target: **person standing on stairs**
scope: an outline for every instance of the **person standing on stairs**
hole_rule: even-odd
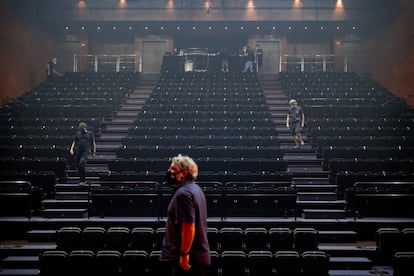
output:
[[[76,134],[70,148],[70,154],[75,155],[77,167],[80,178],[80,183],[83,184],[86,182],[86,174],[85,167],[91,151],[94,157],[96,153],[96,149],[95,136],[93,132],[87,129],[87,124],[82,121],[79,125],[79,129]]]
[[[305,117],[301,107],[298,105],[296,100],[292,98],[289,102],[289,108],[286,120],[286,127],[290,129],[293,139],[295,143],[295,148],[300,148],[303,144],[304,146],[304,142],[302,139],[300,131],[304,127],[305,121]]]
[[[59,77],[60,77],[64,76],[62,74],[57,72],[56,70],[57,58],[54,58],[48,62],[47,65],[46,70],[47,80],[53,80]]]

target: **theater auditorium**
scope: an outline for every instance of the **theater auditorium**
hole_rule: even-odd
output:
[[[409,276],[414,275],[414,81],[413,1],[405,0],[7,0],[0,2],[0,97],[0,275],[38,275],[42,276],[103,275],[147,276],[170,275],[160,258],[162,241],[166,233],[167,208],[174,191],[166,182],[165,175],[174,156],[187,154],[198,164],[199,173],[195,183],[204,191],[207,204],[207,233],[211,259],[206,276]],[[71,151],[80,123],[85,123],[95,142],[85,164],[80,166]],[[294,139],[288,120],[292,101],[302,111],[304,122],[296,126],[302,141]]]

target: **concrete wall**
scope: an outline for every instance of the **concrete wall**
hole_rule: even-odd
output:
[[[414,106],[414,28],[414,18],[413,14],[414,8],[414,1],[410,0],[396,0],[398,4],[394,20],[390,25],[385,26],[377,31],[370,39],[368,45],[368,56],[369,72],[373,77],[377,81],[386,88],[396,94],[406,99],[409,105]]]

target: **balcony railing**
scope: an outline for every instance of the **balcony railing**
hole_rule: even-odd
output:
[[[139,62],[137,62],[136,56],[131,54],[123,54],[119,55],[73,55],[73,71],[76,72],[84,71],[103,72],[107,71],[110,72],[121,72],[130,71],[132,72],[139,71]]]

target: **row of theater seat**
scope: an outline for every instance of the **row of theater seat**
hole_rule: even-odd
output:
[[[372,182],[357,182],[351,187],[345,189],[345,199],[347,203],[347,209],[357,217],[414,217],[414,211],[410,208],[406,208],[414,199],[414,182],[371,181]]]
[[[268,136],[215,136],[211,135],[205,136],[194,136],[188,137],[179,135],[175,136],[162,136],[140,135],[138,136],[129,136],[122,139],[122,144],[126,146],[152,146],[156,145],[163,146],[188,146],[195,147],[199,146],[210,147],[214,146],[218,147],[223,146],[233,147],[237,146],[244,147],[254,147],[261,146],[259,147],[280,146],[280,140],[276,135]]]
[[[78,126],[79,122],[83,122],[87,123],[89,127],[99,128],[101,124],[101,118],[89,117],[83,117],[85,118],[77,117],[78,118],[66,117],[47,118],[41,117],[5,117],[0,119],[1,125],[6,126],[30,126],[34,127],[38,126],[63,127],[67,127]]]
[[[0,157],[12,157],[17,158],[26,157],[37,158],[35,157],[50,158],[61,158],[70,159],[71,157],[69,150],[70,144],[72,140],[67,140],[66,145],[62,146],[58,145],[47,146],[39,145],[22,145],[4,146],[0,146]]]
[[[262,171],[235,171],[231,168],[230,170],[208,171],[203,170],[199,172],[198,180],[203,181],[219,181],[223,183],[233,181],[291,181],[292,179],[292,173],[285,170],[281,171],[274,170],[268,171],[260,170]],[[156,181],[161,182],[165,180],[165,166],[161,171],[157,170],[153,170],[137,171],[138,167],[133,167],[134,162],[129,163],[128,168],[130,170],[125,170],[120,166],[114,165],[110,162],[115,170],[99,173],[99,181],[110,181],[114,182],[125,181]],[[168,163],[165,164],[168,168]],[[262,161],[261,159],[256,162]]]
[[[379,260],[384,261],[390,263],[397,252],[414,252],[414,228],[408,228],[410,227],[400,229],[393,227],[381,227],[376,230],[375,239],[378,257],[379,257]]]
[[[138,127],[138,126],[128,129],[128,135],[134,136],[139,135],[143,135],[154,136],[158,135],[163,136],[175,136],[179,135],[186,136],[209,136],[207,135],[217,136],[221,135],[226,137],[231,136],[273,136],[277,133],[274,127],[234,127],[230,126],[216,127],[206,127],[198,126],[186,127],[172,126],[164,125],[166,126],[146,127]]]
[[[297,197],[295,187],[289,182],[230,182],[223,184],[219,182],[196,182],[205,192],[208,205],[208,213],[210,217],[243,216],[278,217],[296,216],[296,201]],[[171,187],[164,182],[160,185],[156,182],[138,182],[134,181],[130,182],[122,181],[120,182],[108,182],[104,185],[92,185],[91,190],[91,206],[90,211],[92,216],[124,216],[165,217],[169,199],[172,193]]]
[[[335,135],[331,136],[318,136],[312,138],[312,144],[319,150],[325,147],[343,147],[347,146],[362,147],[386,147],[397,146],[408,147],[414,145],[414,136],[357,136],[350,136]]]
[[[167,104],[155,103],[154,104],[150,103],[144,106],[145,110],[150,111],[155,111],[164,110],[171,111],[176,110],[197,111],[201,112],[206,111],[214,111],[220,114],[225,117],[224,111],[229,113],[238,112],[244,112],[248,115],[248,112],[257,113],[255,112],[263,111],[268,109],[268,105],[263,103],[255,105],[250,104],[252,103],[235,104],[223,102],[221,101],[216,103],[198,104],[193,104],[195,103],[181,101],[175,103],[171,102]],[[175,114],[176,113],[171,113],[170,116]]]
[[[214,70],[210,71],[202,72],[191,71],[193,72],[182,72],[171,70],[162,71],[161,81],[168,81],[172,80],[185,82],[192,81],[196,82],[208,79],[208,80],[225,81],[236,81],[236,82],[249,80],[256,81],[256,75],[248,72],[243,73],[239,72],[222,72]]]
[[[414,118],[404,117],[385,117],[369,118],[363,117],[359,118],[355,117],[347,117],[343,118],[339,117],[330,117],[326,118],[307,118],[306,122],[307,128],[330,127],[369,127],[376,126],[381,128],[386,127],[405,127],[412,126],[414,122]]]
[[[138,119],[134,121],[135,126],[142,127],[172,126],[187,127],[191,127],[195,126],[200,127],[259,127],[274,127],[274,122],[268,118],[242,118],[244,117],[226,119],[210,118],[150,118]]]
[[[233,172],[239,172],[243,175],[243,172],[254,173],[260,175],[269,172],[277,173],[280,172],[286,172],[288,164],[286,160],[275,158],[240,158],[238,157],[232,158],[207,157],[204,159],[198,159],[197,163],[201,171],[210,172],[214,172],[218,174],[230,174]],[[168,155],[168,157],[160,158],[152,158],[146,159],[145,157],[129,158],[128,159],[122,158],[108,161],[108,167],[109,171],[122,172],[122,171],[143,172],[154,172],[165,171],[169,166],[170,161],[169,158],[174,155]],[[186,154],[186,151],[171,151],[171,154]]]
[[[32,158],[30,157],[21,157],[17,158],[9,157],[2,157],[0,160],[0,166],[3,171],[13,171],[17,172],[22,171],[31,171],[36,172],[49,171],[53,171],[58,179],[62,179],[62,180],[66,178],[66,172],[68,164],[68,160],[64,158],[56,157],[49,158],[45,157]]]
[[[54,147],[52,146],[58,147],[58,146],[62,147],[66,146],[69,147],[74,138],[75,134],[74,132],[73,135],[9,135],[11,136],[5,135],[0,135],[0,147],[13,146],[27,146],[27,147],[39,145],[43,145],[43,147]]]
[[[401,116],[408,111],[400,106],[402,105],[398,103],[395,103],[384,106],[385,105],[370,105],[366,104],[362,105],[351,105],[353,104],[337,106],[327,105],[312,105],[306,106],[305,110],[306,114],[310,117],[319,117],[323,118],[330,117],[360,117],[375,118],[383,116],[396,117]]]
[[[44,126],[46,125],[40,126],[16,126],[10,125],[12,126],[1,126],[0,129],[2,135],[6,135],[10,137],[15,136],[13,135],[20,136],[26,135],[28,136],[32,135],[43,136],[52,136],[63,135],[70,136],[74,137],[74,136],[78,130],[78,125],[64,126]],[[93,131],[95,130],[92,125],[90,130]]]
[[[265,104],[265,99],[256,93],[251,95],[247,93],[224,96],[211,93],[197,94],[192,93],[192,94],[187,95],[192,97],[186,100],[186,104],[208,105],[222,103],[220,104],[235,105],[240,105],[245,104],[256,105]],[[151,97],[147,100],[147,104],[158,105],[167,105],[173,103],[179,103],[182,101],[181,97],[183,96],[182,93],[175,96],[170,92],[166,95],[160,95],[156,94],[155,96]],[[241,97],[235,97],[239,95]]]
[[[363,158],[359,159],[355,158],[333,158],[329,160],[327,164],[324,162],[324,168],[329,170],[332,177],[336,177],[337,173],[346,171],[359,172],[365,171],[376,172],[380,171],[389,172],[414,172],[414,161],[412,158],[397,160],[391,158],[385,159],[379,158]]]
[[[38,172],[31,170],[22,171],[16,170],[2,170],[0,173],[1,185],[1,189],[8,192],[17,193],[21,190],[14,185],[15,182],[23,181],[29,183],[32,187],[36,187],[42,190],[42,196],[40,199],[53,197],[55,194],[55,186],[57,183],[57,178],[55,172],[51,171],[38,171]],[[0,208],[3,210],[14,212],[13,208]],[[7,186],[7,189],[4,187]]]
[[[118,103],[129,93],[135,88],[139,80],[139,75],[134,73],[128,74],[106,73],[108,74],[97,73],[85,75],[81,73],[68,73],[57,81],[48,81],[41,84],[8,105],[9,109],[14,117],[21,118],[31,118],[35,117],[48,118],[92,118],[96,117],[103,118],[112,116],[112,112]],[[50,131],[49,134],[54,132]]]
[[[247,119],[263,119],[267,118],[271,120],[269,116],[269,111],[265,110],[254,111],[249,109],[242,111],[231,111],[226,109],[214,110],[210,108],[209,110],[195,110],[169,109],[165,110],[155,109],[147,109],[145,105],[142,110],[138,115],[138,118],[141,119],[147,118],[152,119],[156,118],[160,119],[185,118],[224,119],[236,119],[240,118]]]
[[[283,151],[277,146],[239,146],[173,146],[156,145],[154,146],[122,146],[115,149],[116,157],[128,159],[134,158],[161,159],[170,157],[180,153],[188,155],[195,159],[210,159],[212,160],[220,158],[225,158],[230,159],[237,158],[241,160],[246,159],[260,158],[272,160],[283,159]]]
[[[172,272],[167,265],[159,260],[161,252],[157,251],[146,252],[139,250],[129,250],[122,252],[110,250],[99,251],[95,254],[93,251],[77,250],[69,252],[55,250],[43,252],[39,259],[41,276],[64,275],[146,275],[151,276],[168,275]],[[215,276],[219,275],[226,276],[234,275],[247,276],[270,276],[274,275],[281,276],[329,276],[329,259],[326,253],[322,251],[306,251],[300,254],[295,251],[280,251],[273,254],[268,251],[253,251],[246,253],[239,251],[225,251],[219,254],[213,250],[211,253],[211,265],[207,267],[206,276]]]
[[[162,87],[158,86],[153,89],[153,93],[148,101],[161,101],[165,102],[165,98],[170,98],[174,100],[177,100],[183,97],[188,97],[192,100],[197,101],[202,100],[202,101],[210,99],[213,101],[220,99],[225,100],[243,102],[256,99],[259,99],[264,96],[262,88],[260,86],[252,88],[246,87],[237,87],[230,85],[221,88],[217,87],[188,87],[184,88],[180,86],[173,87],[167,86]]]
[[[211,250],[219,252],[235,250],[241,251],[246,253],[256,250],[275,252],[285,250],[294,250],[300,253],[311,250],[318,250],[318,231],[313,228],[277,228],[247,227],[243,229],[238,227],[226,227],[220,228],[208,227],[208,239]],[[126,227],[95,227],[91,226],[83,228],[66,226],[61,228],[56,231],[56,241],[57,249],[66,251],[77,250],[90,250],[94,252],[101,250],[115,250],[119,251],[132,250],[143,250],[147,252],[161,249],[163,239],[165,235],[165,228],[139,227],[130,228]]]
[[[10,181],[4,180],[0,182],[0,216],[5,217],[17,216],[30,217],[37,211],[38,212],[42,208],[41,203],[43,199],[43,191],[38,187],[33,186],[27,181]]]
[[[47,117],[98,117],[107,118],[112,116],[112,112],[115,106],[106,104],[105,105],[99,104],[66,105],[52,104],[38,104],[40,105],[31,106],[26,108],[20,107],[18,112],[24,116]]]
[[[381,137],[387,136],[400,137],[414,137],[414,128],[407,126],[398,127],[390,126],[383,127],[375,126],[369,127],[321,127],[313,128],[308,130],[310,134],[316,137],[321,136],[332,136],[330,135],[337,136],[354,136],[368,137],[372,136]]]
[[[377,171],[372,172],[368,171],[341,171],[336,173],[338,174],[332,176],[331,182],[337,184],[337,191],[338,199],[344,199],[345,190],[348,188],[352,188],[356,182],[379,182],[383,181],[388,182],[406,182],[414,180],[414,173],[406,172],[399,172]]]
[[[320,148],[318,151],[318,156],[324,159],[324,162],[329,162],[330,159],[337,158],[341,158],[352,159],[350,158],[361,159],[376,158],[380,156],[381,158],[386,159],[393,159],[397,160],[408,159],[414,156],[414,147],[410,146],[405,147],[400,145],[390,146],[373,147],[369,146],[358,146],[331,146]]]

